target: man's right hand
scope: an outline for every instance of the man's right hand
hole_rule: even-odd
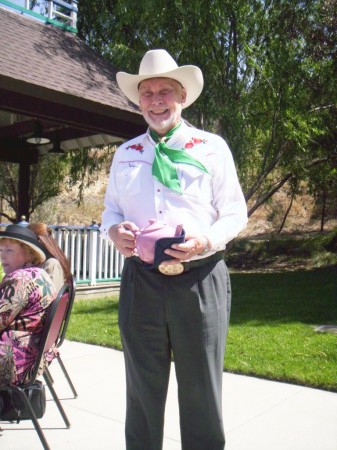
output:
[[[140,230],[135,224],[131,222],[126,221],[116,225],[111,226],[108,233],[110,238],[113,242],[117,250],[126,257],[129,257],[135,255],[135,232]]]

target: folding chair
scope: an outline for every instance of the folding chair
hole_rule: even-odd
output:
[[[21,385],[14,385],[12,384],[0,387],[0,391],[13,391],[17,393],[28,411],[36,431],[45,450],[51,450],[32,407],[29,399],[23,390],[33,385],[37,378],[40,366],[43,360],[45,355],[51,347],[57,343],[60,335],[63,322],[68,306],[70,295],[70,289],[69,285],[64,285],[59,292],[56,298],[50,306],[46,321],[40,337],[38,356],[36,360],[29,380]],[[67,428],[70,428],[70,423],[46,371],[44,371],[43,376]]]
[[[69,300],[67,310],[63,322],[60,335],[57,341],[56,346],[59,348],[62,344],[65,338],[66,333],[71,313],[74,301],[76,289],[76,284],[74,278],[72,278],[69,284]],[[75,398],[79,397],[78,396],[77,392],[73,384],[69,375],[61,358],[60,352],[58,352],[57,359],[60,366],[72,391]],[[51,375],[49,369],[47,372],[51,382],[53,382],[53,379]]]

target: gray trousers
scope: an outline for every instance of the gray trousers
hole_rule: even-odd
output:
[[[161,450],[163,441],[164,414],[170,371],[171,355],[173,354],[177,380],[182,450],[223,450],[225,445],[222,417],[222,382],[224,353],[229,320],[231,293],[229,275],[224,261],[213,262],[204,266],[196,268],[177,276],[167,276],[145,269],[138,261],[128,258],[125,262],[122,278],[119,308],[119,323],[125,358],[127,393],[127,406],[125,432],[127,450]]]

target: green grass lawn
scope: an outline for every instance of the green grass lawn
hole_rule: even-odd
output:
[[[337,334],[315,332],[315,327],[320,325],[337,324],[337,269],[334,267],[310,271],[258,274],[254,273],[235,273],[231,275],[233,292],[231,321],[224,367],[226,371],[305,385],[337,392]],[[67,334],[67,339],[121,349],[121,345],[117,320],[118,308],[118,296],[111,299],[83,300],[75,302]]]
[[[267,378],[307,385],[330,390],[337,391],[337,334],[315,332],[315,328],[320,325],[337,324],[337,268],[327,268],[322,270],[265,274],[232,274],[233,298],[230,329],[227,344],[225,363],[225,370]]]

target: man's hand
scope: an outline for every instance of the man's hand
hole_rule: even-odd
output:
[[[182,261],[188,260],[197,255],[199,255],[205,250],[209,243],[208,239],[202,235],[198,236],[186,235],[186,239],[184,243],[177,244],[173,244],[169,249],[165,250],[165,253],[171,256],[174,259],[167,261],[163,262],[163,264],[173,264]]]
[[[135,232],[140,230],[134,223],[125,221],[125,222],[111,226],[108,233],[110,238],[113,242],[117,250],[122,254],[127,257],[133,256],[135,253]]]

